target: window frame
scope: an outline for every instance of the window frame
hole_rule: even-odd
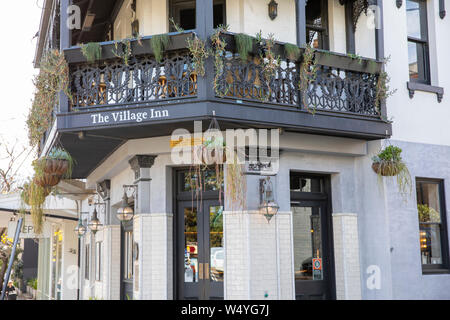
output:
[[[422,268],[422,272],[425,276],[427,274],[446,273],[450,273],[450,269],[449,264],[450,260],[449,253],[448,228],[447,219],[447,213],[445,197],[445,181],[442,179],[425,178],[421,177],[416,177],[416,190],[417,190],[419,183],[430,184],[438,184],[438,191],[440,210],[440,226],[439,230],[440,232],[442,264],[421,264]],[[421,223],[418,216],[419,232],[420,234],[420,225]],[[419,200],[417,197],[417,205],[419,205]]]
[[[90,244],[86,244],[85,247],[85,267],[84,278],[85,280],[89,280],[90,278]]]
[[[102,243],[103,242],[99,241],[94,245],[96,246],[95,263],[95,280],[98,282],[102,282],[102,271],[101,273],[102,267]]]
[[[319,0],[321,3],[322,12],[321,10],[322,27],[319,27],[309,24],[306,23],[306,40],[308,43],[309,35],[309,30],[319,32],[320,37],[322,42],[322,48],[318,49],[325,50],[329,50],[330,45],[329,36],[329,27],[328,4],[328,0]],[[306,16],[306,11],[305,13]],[[306,10],[306,6],[305,9]]]
[[[421,36],[418,38],[407,35],[407,43],[414,43],[416,46],[417,63],[418,73],[418,79],[414,79],[409,76],[409,81],[411,82],[420,83],[428,85],[431,85],[430,63],[429,44],[429,34],[428,21],[427,0],[408,0],[406,1],[417,2],[419,5],[419,13]],[[420,44],[422,50],[417,50],[417,49]],[[409,64],[408,66],[408,74],[409,72]]]

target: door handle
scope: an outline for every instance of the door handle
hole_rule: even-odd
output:
[[[199,263],[199,271],[198,269],[199,279],[202,280],[203,280],[203,263]]]
[[[209,263],[205,263],[205,279],[208,280],[209,280],[210,275],[209,268]]]

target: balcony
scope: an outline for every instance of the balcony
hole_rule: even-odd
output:
[[[87,174],[90,169],[124,141],[131,139],[169,135],[177,128],[192,130],[194,119],[207,123],[214,113],[223,128],[283,128],[290,131],[348,137],[368,140],[390,137],[391,125],[385,122],[386,111],[383,103],[380,113],[375,108],[376,87],[382,64],[372,59],[356,59],[345,55],[322,51],[316,51],[318,67],[317,77],[307,90],[305,98],[299,90],[300,68],[299,62],[285,58],[284,43],[276,43],[274,50],[281,58],[281,63],[272,80],[268,84],[262,77],[262,65],[255,58],[244,64],[236,51],[233,33],[225,34],[227,54],[223,57],[224,71],[217,80],[217,91],[213,87],[215,69],[211,58],[205,62],[206,73],[205,77],[198,76],[194,71],[192,58],[186,46],[186,38],[195,36],[193,32],[170,33],[170,41],[162,62],[158,63],[154,57],[148,37],[132,41],[131,46],[133,53],[128,65],[114,55],[115,42],[102,42],[102,60],[95,63],[87,63],[78,46],[64,50],[69,65],[73,100],[62,103],[57,118],[57,127],[63,145],[70,145],[75,158],[90,148],[96,152],[81,168],[77,175],[81,177]],[[80,147],[78,136],[83,137],[85,147]],[[307,106],[316,108],[314,114],[308,111]]]

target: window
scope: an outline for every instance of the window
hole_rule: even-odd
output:
[[[125,280],[129,280],[133,279],[133,240],[134,242],[133,236],[133,232],[131,231],[127,231],[124,235],[124,247],[123,264],[124,268],[123,273],[124,271],[123,277]]]
[[[89,276],[90,260],[90,247],[88,243],[86,246],[85,244],[85,279],[88,280],[89,280]]]
[[[426,84],[430,84],[429,59],[429,52],[428,37],[426,0],[406,0],[407,20],[408,46],[408,56],[410,81],[414,82],[418,82]]]
[[[102,281],[101,275],[102,263],[102,242],[97,242],[96,245],[96,281]]]
[[[318,1],[308,1],[306,7],[306,28],[307,36],[306,34],[307,43],[311,45],[313,48],[329,50],[328,37],[328,15],[327,0],[320,0]]]
[[[437,271],[448,268],[448,244],[444,197],[444,188],[443,181],[439,180],[417,179],[416,183],[418,212],[420,235],[420,246],[422,265],[424,273],[428,271]]]
[[[170,17],[173,17],[175,22],[184,30],[192,30],[196,28],[196,0],[171,0],[169,5],[170,7]],[[214,27],[216,28],[220,25],[224,25],[226,20],[225,17],[226,10],[225,9],[225,0],[214,0],[213,5],[213,19]],[[171,33],[176,31],[173,25],[171,23],[170,28]]]

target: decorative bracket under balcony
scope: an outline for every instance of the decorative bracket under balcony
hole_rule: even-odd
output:
[[[129,162],[131,169],[134,171],[136,180],[145,180],[141,178],[141,169],[150,168],[154,165],[154,162],[157,157],[158,156],[146,155],[136,155],[136,156],[132,158]]]
[[[340,5],[351,4],[352,6],[352,12],[353,10],[352,18],[353,30],[356,31],[356,29],[357,23],[359,19],[363,12],[367,15],[367,11],[370,5],[371,5],[371,1],[367,0],[339,0]]]
[[[110,193],[111,185],[110,180],[105,180],[97,184],[97,193],[99,194],[103,201],[111,200],[110,199]]]

